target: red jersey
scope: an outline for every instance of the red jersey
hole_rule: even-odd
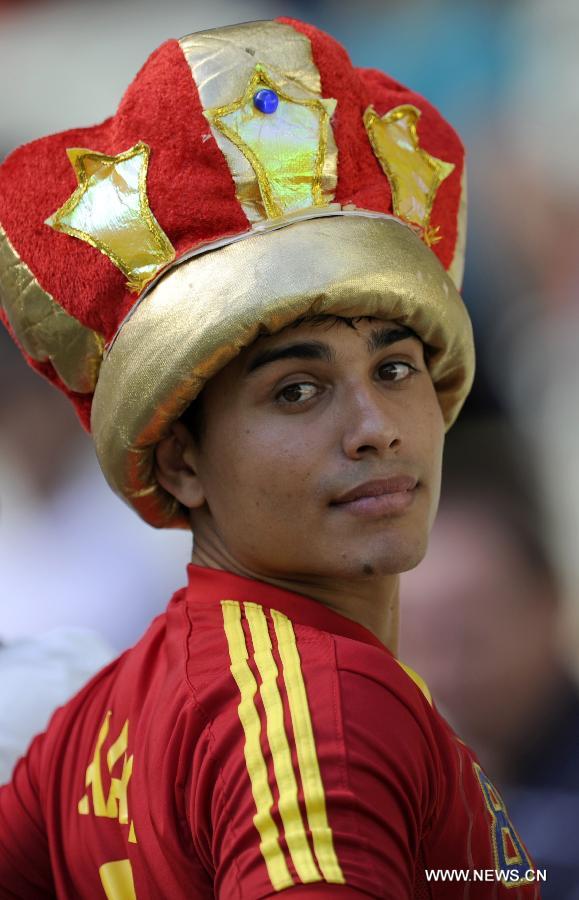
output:
[[[190,565],[188,587],[175,595],[165,614],[155,620],[139,643],[102,671],[69,703],[56,712],[46,732],[35,739],[14,772],[13,782],[0,790],[0,897],[123,900],[269,899],[288,889],[292,897],[451,898],[537,898],[540,890],[525,875],[533,866],[499,796],[471,753],[439,715],[422,681],[400,663],[370,631],[312,599],[229,573]],[[426,870],[505,870],[499,881],[433,881]]]

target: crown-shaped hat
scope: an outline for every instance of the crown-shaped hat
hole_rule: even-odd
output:
[[[344,49],[327,34],[295,20],[281,19],[220,28],[168,41],[152,54],[127,91],[116,114],[100,125],[55,134],[19,148],[0,166],[0,314],[30,364],[70,396],[86,429],[92,428],[98,458],[110,485],[152,525],[189,525],[178,504],[156,483],[153,448],[212,376],[261,333],[274,333],[305,314],[370,315],[410,325],[429,347],[429,367],[447,427],[453,422],[473,382],[474,356],[470,320],[458,292],[463,268],[466,195],[464,149],[457,135],[429,103],[379,71],[353,67]]]

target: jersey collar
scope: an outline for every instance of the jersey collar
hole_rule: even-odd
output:
[[[375,646],[390,654],[390,650],[367,628],[343,615],[332,610],[319,601],[264,582],[222,570],[189,564],[187,569],[189,581],[187,591],[187,601],[195,603],[196,599],[219,602],[224,599],[231,599],[243,602],[255,602],[269,609],[273,608],[283,613],[293,622],[308,626]]]

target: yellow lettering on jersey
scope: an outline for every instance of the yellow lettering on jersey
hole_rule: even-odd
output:
[[[136,895],[132,870],[130,861],[126,859],[106,863],[100,866],[99,871],[101,882],[108,900],[137,900]]]
[[[122,824],[129,824],[128,803],[128,785],[132,774],[133,764],[133,755],[127,756],[129,722],[126,720],[118,736],[110,745],[106,754],[106,766],[110,781],[108,793],[106,795],[103,780],[103,748],[109,736],[112,711],[108,710],[99,731],[92,758],[86,770],[85,783],[87,791],[78,803],[78,813],[87,816],[90,812],[90,803],[89,790],[92,797],[92,807],[95,816],[116,819]],[[123,762],[120,777],[112,775],[113,769],[122,757]],[[129,841],[136,843],[134,825],[131,821],[130,826]]]
[[[115,765],[120,758],[124,756],[122,769],[120,778],[111,778],[110,790],[107,802],[107,816],[117,818],[121,824],[128,824],[127,791],[129,780],[132,774],[133,755],[127,758],[128,740],[128,719],[124,724],[119,736],[109,749],[107,755],[107,763],[108,771],[112,772]]]

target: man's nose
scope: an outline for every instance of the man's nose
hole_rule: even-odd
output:
[[[376,385],[357,382],[346,389],[341,406],[342,424],[342,447],[347,456],[354,459],[373,453],[379,456],[397,451],[401,442],[399,422],[400,409],[396,409],[391,399]]]

